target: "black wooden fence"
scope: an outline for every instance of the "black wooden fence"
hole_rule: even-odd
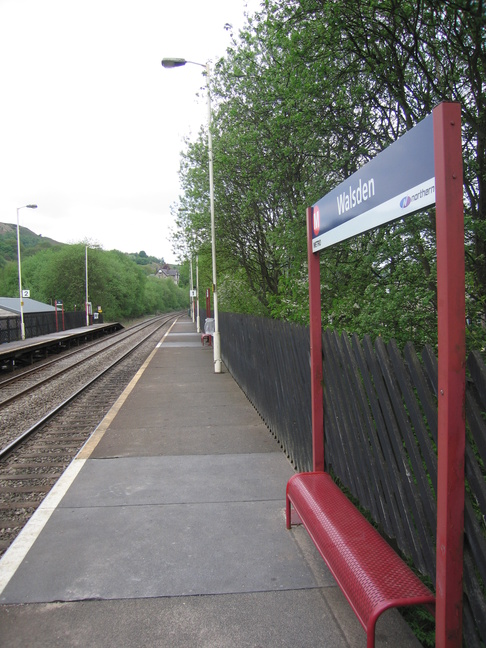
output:
[[[40,313],[24,313],[24,322],[26,338],[30,338],[47,334],[54,333],[59,330],[68,330],[86,325],[86,317],[85,313],[81,311],[71,312],[64,312],[58,311],[56,320],[56,312]],[[0,318],[0,343],[13,342],[21,339],[21,322],[20,317],[16,316]]]
[[[355,336],[325,331],[323,337],[325,435],[325,467],[369,515],[388,541],[426,577],[435,582],[436,491],[437,475],[437,358],[428,346],[419,357],[410,343],[401,354],[393,341],[385,345],[380,337],[373,343],[367,336],[362,342]],[[309,332],[307,328],[267,319],[223,313],[220,318],[222,356],[226,365],[299,471],[312,470]],[[464,581],[464,645],[473,648],[486,646],[486,368],[479,354],[474,352],[469,355],[466,403],[467,428]]]

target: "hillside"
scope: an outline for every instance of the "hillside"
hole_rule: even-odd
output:
[[[17,258],[17,227],[13,224],[0,223],[0,267],[9,261],[15,261]],[[20,226],[20,230],[21,250],[22,256],[29,256],[38,252],[43,249],[55,246],[65,245],[52,239],[38,235],[27,228]]]
[[[40,251],[49,248],[57,246],[64,246],[69,244],[61,243],[53,239],[36,234],[27,228],[20,226],[21,256],[22,258],[34,255]],[[17,229],[15,224],[0,223],[0,267],[11,261],[17,261]],[[176,265],[169,266],[161,259],[148,255],[143,251],[134,253],[123,253],[135,263],[143,268],[145,274],[158,274],[161,269],[181,269]]]

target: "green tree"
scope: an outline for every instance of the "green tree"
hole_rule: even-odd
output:
[[[305,206],[311,205],[431,112],[437,102],[461,101],[464,140],[468,337],[478,343],[484,340],[486,284],[484,204],[486,118],[484,89],[486,55],[485,14],[481,2],[462,0],[438,3],[434,0],[388,0],[368,2],[321,0],[267,0],[263,11],[251,19],[216,67],[212,83],[218,272],[220,295],[234,294],[220,283],[245,273],[247,284],[266,314],[304,322],[306,318],[306,261]],[[416,342],[435,341],[435,226],[434,209],[417,217],[393,224],[322,253],[324,321],[359,331],[366,325],[386,336],[411,334]],[[203,129],[195,142],[188,142],[181,164],[182,193],[178,221],[184,236],[195,232],[197,250],[207,250],[209,226],[206,134]],[[407,314],[397,317],[398,305],[407,305]]]
[[[148,314],[185,308],[188,302],[186,292],[178,288],[172,280],[147,277],[143,269],[131,260],[129,256],[117,251],[106,251],[90,248],[88,252],[88,277],[89,299],[95,308],[101,306],[106,320],[116,320],[133,318]],[[86,244],[77,244],[50,248],[28,257],[22,263],[23,286],[30,289],[32,298],[47,303],[54,303],[54,300],[62,300],[65,310],[84,310],[86,295]],[[0,292],[5,296],[18,296],[17,263],[10,262],[0,269]]]

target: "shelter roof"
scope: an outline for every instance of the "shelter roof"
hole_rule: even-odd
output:
[[[23,298],[23,313],[30,313],[51,312],[55,311],[55,307],[30,298]],[[14,298],[10,297],[0,297],[0,311],[6,311],[14,315],[20,314],[20,300],[18,297]]]

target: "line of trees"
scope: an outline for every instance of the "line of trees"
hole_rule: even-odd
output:
[[[88,251],[88,276],[89,298],[95,308],[101,306],[106,321],[116,321],[187,308],[189,300],[188,289],[179,287],[170,279],[160,278],[150,273],[151,266],[142,265],[128,255],[115,250],[109,251],[90,247]],[[66,311],[85,310],[86,280],[86,247],[84,243],[70,245],[57,245],[28,256],[22,256],[22,286],[30,290],[32,298],[45,303],[54,303],[54,300],[62,300]],[[5,263],[0,269],[0,295],[5,296],[18,297],[18,277],[17,262],[11,261]]]
[[[213,133],[219,301],[223,310],[272,316],[306,324],[308,316],[305,210],[427,115],[442,101],[459,101],[462,107],[468,346],[479,349],[485,348],[486,288],[486,210],[483,191],[486,180],[486,8],[482,0],[367,0],[265,0],[258,14],[248,17],[245,29],[233,37],[232,45],[215,65],[211,81],[213,108]],[[321,254],[323,322],[335,329],[395,338],[400,345],[411,339],[419,346],[436,342],[436,284],[435,213],[432,209],[336,245]],[[195,141],[186,141],[180,171],[182,194],[175,208],[181,242],[190,241],[189,254],[199,254],[200,276],[210,278],[210,263],[207,131],[203,128]]]

